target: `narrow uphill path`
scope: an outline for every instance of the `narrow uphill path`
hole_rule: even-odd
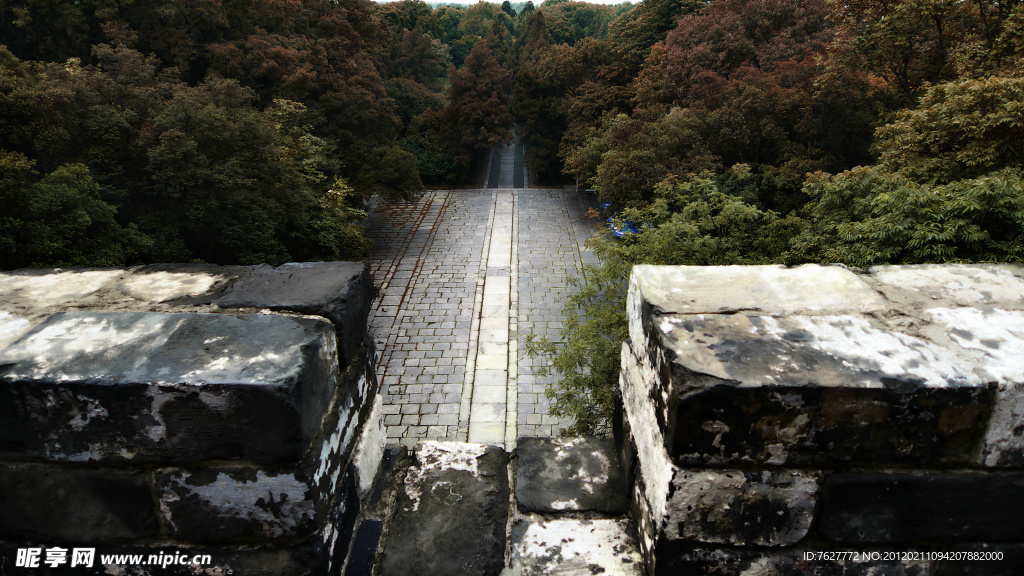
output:
[[[527,356],[522,343],[529,332],[557,340],[564,320],[561,310],[572,288],[566,279],[582,275],[583,265],[593,260],[583,245],[593,232],[583,215],[595,200],[571,190],[526,188],[530,176],[523,163],[524,148],[519,143],[493,149],[483,190],[429,190],[411,202],[381,203],[370,214],[368,230],[376,245],[369,261],[378,293],[371,312],[371,329],[377,345],[377,371],[385,401],[385,421],[389,442],[411,446],[424,439],[496,443],[511,449],[519,436],[556,436],[569,422],[550,415],[550,404],[543,391],[555,377],[536,374],[541,360]]]

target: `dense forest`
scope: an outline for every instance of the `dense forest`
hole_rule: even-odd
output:
[[[530,148],[535,172],[552,181],[565,174],[598,191],[605,210],[627,234],[620,239],[608,234],[592,243],[603,264],[592,269],[567,308],[569,318],[560,343],[534,342],[530,350],[551,354],[562,379],[556,410],[575,417],[579,434],[599,432],[608,422],[618,381],[620,343],[626,339],[625,288],[630,266],[639,263],[682,265],[840,263],[860,267],[889,263],[966,262],[1022,262],[1024,255],[1024,2],[1017,0],[721,0],[647,0],[612,21],[605,32],[564,40],[550,30],[564,21],[545,3],[521,33],[512,108]]]
[[[55,265],[117,265],[169,261],[250,263],[363,257],[370,246],[358,225],[362,200],[375,193],[398,198],[426,187],[473,186],[484,153],[517,125],[538,183],[574,183],[597,190],[606,216],[634,232],[593,242],[602,264],[587,273],[560,344],[535,341],[533,350],[555,354],[555,368],[565,376],[558,408],[577,417],[579,432],[594,432],[606,421],[617,379],[618,344],[624,339],[624,280],[632,263],[701,265],[824,262],[862,267],[885,263],[1023,260],[1024,248],[1024,0],[653,0],[612,6],[570,1],[459,5],[408,0],[378,4],[362,0],[6,0],[0,4],[0,268]]]

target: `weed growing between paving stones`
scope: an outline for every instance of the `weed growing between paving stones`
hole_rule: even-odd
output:
[[[539,367],[539,375],[549,375],[554,371],[561,375],[561,382],[547,385],[546,396],[552,401],[551,410],[552,415],[571,417],[575,423],[563,431],[563,436],[604,436],[610,433],[612,414],[618,389],[619,363],[619,350],[628,333],[625,301],[630,263],[618,258],[609,257],[607,250],[611,247],[606,237],[590,241],[603,264],[587,267],[584,279],[570,278],[568,282],[579,290],[568,299],[563,311],[567,319],[560,333],[562,341],[558,343],[531,333],[525,337],[527,354],[548,358],[548,365]]]

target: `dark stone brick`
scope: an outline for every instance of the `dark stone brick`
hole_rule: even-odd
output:
[[[367,343],[367,320],[373,296],[373,288],[367,264],[360,262],[321,262],[317,263],[290,263],[275,267],[264,265],[252,267],[245,271],[221,297],[211,300],[214,304],[227,308],[265,308],[273,310],[284,310],[325,317],[335,325],[337,331],[340,363],[344,366],[351,362],[360,347]]]
[[[602,438],[557,439],[525,437],[518,439],[516,465],[516,498],[521,509],[534,512],[593,511],[618,514],[625,512],[629,503],[629,492],[624,480],[614,440]]]
[[[824,536],[836,542],[852,543],[977,542],[1024,542],[1024,517],[1020,505],[1024,500],[1024,472],[934,472],[930,473],[870,474],[841,473],[828,476],[823,484],[817,523],[818,528]]]
[[[132,538],[145,538],[158,535],[158,526],[147,476],[144,472],[110,469],[90,469],[38,464],[0,464],[0,538],[16,541],[80,542],[93,544]]]
[[[956,353],[920,338],[875,327],[865,317],[848,315],[836,316],[660,315],[653,311],[643,321],[647,342],[634,342],[633,347],[653,368],[659,390],[651,395],[658,426],[663,432],[668,453],[679,467],[706,465],[723,466],[754,464],[816,466],[850,463],[966,464],[972,461],[984,436],[996,394],[988,381],[977,375],[973,365]]]
[[[773,464],[825,466],[844,463],[929,465],[969,462],[983,438],[988,415],[993,401],[993,392],[987,387],[921,388],[907,392],[894,389],[873,389],[842,386],[834,387],[739,387],[731,383],[723,383],[680,399],[674,404],[668,432],[673,460],[681,467],[701,465]]]
[[[802,471],[682,470],[676,472],[671,484],[663,530],[668,538],[698,542],[729,544],[740,546],[782,546],[797,543],[806,536],[812,522],[819,483],[818,475]]]
[[[262,463],[296,461],[304,452],[336,390],[335,337],[330,323],[314,319],[267,315],[235,316],[200,314],[113,313],[57,313],[0,352],[0,457],[85,461],[155,461],[171,463],[240,458]]]
[[[456,574],[497,576],[503,569],[509,501],[509,492],[507,468],[508,455],[498,447],[480,447],[479,451],[452,455],[448,450],[459,450],[456,443],[421,443],[417,449],[417,466],[409,470],[404,489],[399,491],[396,512],[389,526],[379,567],[380,576],[448,576]]]
[[[361,507],[356,486],[354,473],[350,470],[345,476],[337,492],[334,496],[331,515],[332,531],[337,534],[337,538],[327,544],[333,547],[330,565],[339,572],[344,564],[345,558],[350,548]]]
[[[356,531],[353,544],[345,570],[345,576],[370,576],[372,571],[379,542],[383,532],[383,521],[370,519],[361,522]]]
[[[386,506],[385,493],[395,482],[395,476],[399,471],[403,472],[410,464],[408,449],[400,445],[388,445],[385,449],[377,476],[370,491],[365,500],[367,508],[382,518],[385,514],[384,510]]]

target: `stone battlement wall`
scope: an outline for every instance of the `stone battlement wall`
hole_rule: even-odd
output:
[[[381,410],[366,322],[373,291],[367,268],[363,263],[338,262],[249,267],[167,265],[125,269],[24,270],[0,274],[0,556],[14,558],[14,548],[92,545],[105,554],[185,551],[210,555],[215,563],[196,572],[190,567],[175,567],[182,573],[339,574],[345,562],[361,496],[370,488],[384,449]]]
[[[1024,267],[1007,265],[880,266],[863,273],[836,266],[635,267],[629,289],[630,341],[623,345],[621,378],[627,462],[635,462],[634,507],[649,573],[706,575],[843,574],[941,575],[1022,573],[1024,549],[1024,471]],[[997,552],[1001,561],[944,560],[944,555],[961,552]]]

